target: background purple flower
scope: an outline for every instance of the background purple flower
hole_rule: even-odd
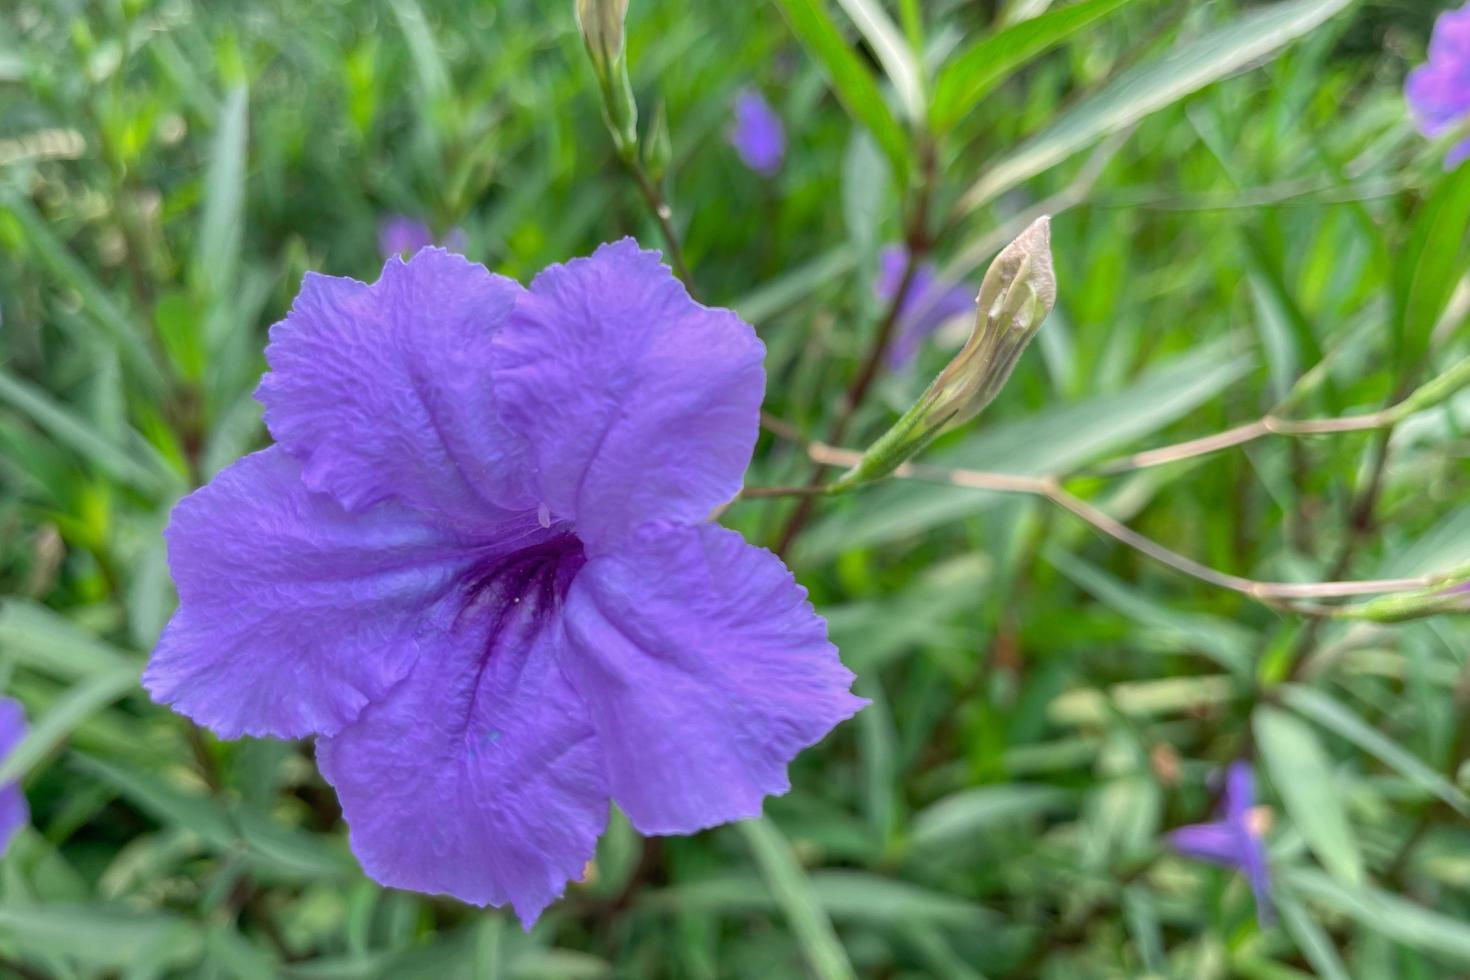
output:
[[[310,274],[287,319],[273,328],[259,394],[276,446],[244,458],[177,505],[166,536],[180,602],[143,677],[150,694],[224,735],[318,736],[318,765],[338,793],[360,863],[379,882],[485,904],[512,903],[528,926],[587,864],[613,799],[644,834],[683,833],[760,813],[764,796],[788,790],[788,761],[862,706],[819,618],[779,558],[704,519],[738,491],[756,439],[764,384],[762,343],[733,312],[697,305],[654,254],[627,239],[539,274],[528,290],[442,249],[388,262],[376,285]]]
[[[1228,768],[1224,798],[1220,818],[1214,822],[1180,827],[1169,835],[1170,844],[1182,855],[1238,870],[1246,875],[1256,900],[1258,914],[1264,923],[1272,917],[1269,874],[1262,826],[1256,808],[1253,770],[1248,762],[1236,761]]]
[[[1431,37],[1428,62],[1410,72],[1405,85],[1406,97],[1419,128],[1426,136],[1433,137],[1470,118],[1470,2],[1458,9],[1443,13],[1437,20]],[[1453,146],[1447,157],[1445,165],[1453,167],[1470,156],[1470,138]]]
[[[436,244],[432,231],[427,225],[405,215],[398,214],[386,217],[379,224],[378,244],[381,256],[385,259],[413,255],[423,248]],[[467,247],[467,240],[463,229],[456,227],[446,233],[441,245],[450,251],[463,254]]]
[[[16,834],[29,818],[26,800],[17,784],[11,783],[0,787],[0,854],[4,853]],[[0,697],[0,762],[4,761],[20,742],[25,734],[24,715],[20,704],[12,699]]]
[[[774,111],[762,96],[754,90],[746,89],[737,94],[734,104],[734,123],[728,138],[744,163],[757,174],[768,177],[774,176],[779,170],[785,151],[785,137],[783,125]]]
[[[926,339],[942,324],[955,317],[974,315],[975,291],[963,283],[952,283],[941,279],[933,263],[923,262],[915,269],[899,308],[896,330],[886,352],[886,359],[890,369],[898,369],[910,363]],[[881,301],[890,303],[900,287],[908,261],[908,250],[901,245],[893,244],[884,248],[880,256],[879,274],[875,282],[875,292]]]

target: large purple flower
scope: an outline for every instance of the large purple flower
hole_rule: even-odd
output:
[[[181,602],[143,677],[150,694],[224,735],[318,736],[318,765],[337,790],[362,867],[385,885],[451,894],[474,904],[512,904],[528,925],[584,869],[614,800],[645,834],[682,833],[759,814],[764,796],[788,790],[788,761],[862,706],[803,590],[777,558],[706,519],[738,490],[756,438],[764,383],[762,343],[734,313],[695,304],[655,254],[626,239],[539,274],[528,290],[442,249],[388,262],[377,284],[309,274],[287,319],[273,327],[259,396],[276,446],[244,458],[178,504],[166,536]]]
[[[1445,12],[1437,19],[1430,42],[1428,62],[1410,72],[1405,85],[1406,97],[1420,129],[1426,136],[1436,136],[1470,118],[1470,2],[1459,9]],[[1470,138],[1452,147],[1445,164],[1452,167],[1470,157]]]
[[[915,268],[898,310],[897,330],[886,352],[886,359],[890,369],[898,369],[911,362],[926,339],[945,322],[960,316],[973,316],[975,309],[975,291],[963,283],[953,283],[942,279],[932,263],[922,262]],[[875,292],[881,301],[890,302],[899,291],[909,259],[907,249],[895,243],[884,248],[880,256],[879,274],[875,282]]]
[[[1255,897],[1258,914],[1262,921],[1268,921],[1272,915],[1269,874],[1264,840],[1266,812],[1256,807],[1253,770],[1247,761],[1235,761],[1228,769],[1223,803],[1218,821],[1178,828],[1169,835],[1170,844],[1185,856],[1239,870],[1246,875]]]
[[[785,133],[780,119],[762,96],[754,90],[746,89],[737,94],[734,105],[734,123],[729,134],[729,140],[746,166],[761,176],[772,177],[778,172],[785,153]]]
[[[4,853],[16,834],[29,818],[26,800],[17,784],[11,783],[0,787],[0,854]],[[21,741],[25,733],[24,715],[20,704],[12,699],[0,697],[0,762],[4,761]]]

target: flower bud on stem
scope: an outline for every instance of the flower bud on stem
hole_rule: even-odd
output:
[[[637,126],[637,108],[628,78],[624,25],[629,0],[576,0],[575,8],[576,18],[598,83],[604,117],[617,151],[625,162],[632,162],[636,157],[638,143]]]
[[[986,274],[978,295],[975,325],[965,345],[908,411],[863,454],[861,461],[830,486],[829,492],[839,493],[887,475],[943,433],[977,416],[996,396],[1008,380],[1021,355],[1055,304],[1056,284],[1050,248],[1049,217],[1043,216],[1033,223],[995,258]]]

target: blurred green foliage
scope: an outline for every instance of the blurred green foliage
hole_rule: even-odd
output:
[[[659,245],[658,229],[612,150],[571,6],[527,0],[11,1],[0,15],[0,682],[25,704],[35,731],[0,774],[21,779],[35,817],[0,865],[0,972],[19,976],[400,977],[1441,977],[1470,971],[1466,623],[1449,615],[1394,625],[1309,619],[1179,576],[1036,500],[901,480],[818,505],[788,555],[873,705],[793,766],[793,792],[768,804],[766,820],[686,838],[644,842],[617,815],[589,875],[527,935],[508,914],[376,887],[356,870],[334,800],[303,743],[213,741],[143,696],[135,677],[174,604],[160,534],[176,497],[267,439],[253,399],[266,327],[284,313],[306,269],[375,278],[377,220],[396,212],[467,232],[470,256],[517,278],[626,233]],[[742,311],[768,343],[768,411],[816,438],[831,432],[884,314],[872,290],[878,247],[908,233],[972,282],[1017,216],[1052,208],[1060,303],[1007,389],[981,420],[937,443],[927,461],[1010,473],[1072,475],[1070,490],[1179,552],[1249,578],[1295,581],[1421,575],[1470,561],[1470,395],[1461,394],[1380,432],[1259,440],[1227,452],[1106,478],[1096,466],[1122,454],[1230,428],[1284,403],[1293,418],[1377,411],[1465,357],[1465,225],[1470,167],[1450,174],[1410,124],[1399,86],[1426,46],[1430,4],[1077,1],[701,4],[633,0],[628,27],[631,80],[646,123],[661,103],[672,145],[665,186],[700,296]],[[1276,817],[1271,842],[1280,921],[1259,926],[1245,882],[1163,850],[1162,831],[1208,817],[1218,793],[1210,775],[1235,757],[1256,758]],[[791,146],[774,181],[746,172],[723,139],[732,93],[756,85],[785,119]],[[846,426],[849,446],[874,438],[946,360],[941,340],[911,370],[881,376]],[[748,482],[790,485],[811,475],[799,447],[765,436]],[[722,518],[757,542],[776,542],[794,503],[740,500]]]

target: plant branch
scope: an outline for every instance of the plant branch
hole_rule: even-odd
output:
[[[1317,600],[1406,592],[1432,588],[1445,578],[1438,574],[1376,580],[1293,583],[1255,580],[1215,569],[1173,550],[1140,533],[1064,488],[1057,475],[1032,476],[904,463],[892,475],[897,478],[917,480],[992,492],[1027,494],[1050,501],[1115,540],[1164,565],[1190,577],[1276,607],[1315,617],[1334,615],[1337,607],[1319,604]],[[861,452],[808,441],[803,446],[813,462],[826,467],[852,467],[863,457]],[[806,499],[835,492],[831,485],[819,483],[812,487],[783,487],[747,488],[741,496],[756,498],[800,494]],[[792,436],[791,426],[767,416],[765,425],[779,436]]]
[[[693,294],[693,282],[684,258],[680,239],[672,223],[672,211],[656,182],[651,178],[636,155],[619,155],[634,179],[645,202],[659,226],[669,252],[669,258],[676,274]]]

